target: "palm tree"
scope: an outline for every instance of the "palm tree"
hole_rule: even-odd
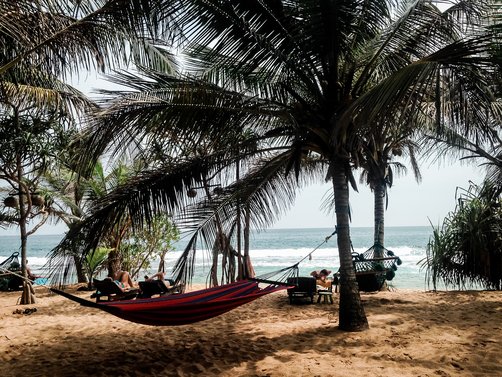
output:
[[[408,127],[404,126],[398,126],[394,123],[390,122],[383,125],[379,124],[375,126],[367,136],[363,137],[360,164],[362,169],[361,176],[361,181],[366,183],[374,194],[374,251],[377,258],[383,256],[384,237],[385,231],[384,227],[385,211],[388,205],[388,188],[392,187],[395,175],[406,171],[406,166],[401,163],[393,160],[397,157],[407,156],[416,179],[420,182],[421,176],[416,158],[417,145],[413,140],[413,135],[417,133],[420,125],[416,125]]]
[[[145,70],[142,77],[127,73],[113,80],[129,87],[135,92],[116,93],[118,97],[101,114],[103,122],[89,129],[91,143],[86,150],[96,158],[114,143],[112,151],[116,152],[142,134],[145,147],[151,139],[170,136],[177,143],[191,148],[202,140],[216,141],[245,128],[253,129],[258,147],[252,154],[243,154],[239,159],[249,165],[240,180],[227,186],[221,196],[185,212],[189,220],[200,220],[197,231],[206,237],[217,234],[207,220],[217,213],[226,215],[232,222],[237,203],[245,203],[251,210],[251,221],[256,225],[270,224],[294,199],[294,192],[305,184],[324,178],[333,184],[341,278],[339,325],[344,330],[364,330],[368,325],[359,294],[351,257],[349,219],[349,184],[356,187],[351,168],[357,165],[362,142],[361,135],[399,109],[401,114],[400,124],[416,124],[417,112],[437,111],[447,88],[440,83],[443,75],[468,77],[463,90],[478,94],[479,111],[485,111],[483,88],[468,85],[479,74],[483,74],[491,38],[483,31],[466,35],[483,24],[477,22],[489,10],[484,2],[460,1],[444,13],[428,1],[406,1],[397,6],[391,1],[360,2],[356,1],[247,1],[238,3],[195,0],[170,4],[177,12],[177,22],[188,29],[185,50],[185,75],[171,75]],[[119,220],[121,212],[130,215],[135,227],[150,219],[152,211],[163,209],[175,210],[184,207],[186,188],[201,182],[205,173],[230,167],[235,159],[221,146],[203,160],[195,158],[181,161],[144,174],[103,200],[85,226],[94,235],[99,235]],[[465,119],[460,105],[452,121]],[[98,241],[89,239],[89,248]],[[205,15],[194,20],[193,14]]]

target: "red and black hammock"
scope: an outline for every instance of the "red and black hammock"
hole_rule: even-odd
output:
[[[95,303],[51,287],[52,291],[85,306],[100,309],[123,319],[142,324],[157,326],[172,326],[189,324],[205,320],[222,314],[265,295],[288,288],[286,285],[273,286],[271,285],[261,289],[257,281],[242,280],[238,282],[202,290],[181,294],[151,298]]]

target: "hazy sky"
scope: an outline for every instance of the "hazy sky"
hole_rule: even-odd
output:
[[[389,205],[385,215],[385,226],[429,226],[429,218],[433,225],[437,226],[448,213],[454,209],[456,204],[455,196],[458,187],[468,189],[470,180],[479,184],[485,175],[481,168],[456,164],[447,164],[443,163],[440,167],[436,166],[422,166],[422,184],[417,184],[411,173],[404,177],[395,178],[393,187],[389,190]],[[275,224],[273,228],[297,228],[322,227],[333,228],[335,224],[334,216],[325,214],[321,207],[324,195],[332,188],[329,184],[312,186],[305,189],[298,195],[295,206]],[[350,199],[352,214],[352,227],[373,227],[373,195],[365,185],[359,183],[359,192],[350,191]],[[55,225],[47,225],[41,228],[36,234],[57,234],[66,232],[65,224]],[[0,235],[18,235],[18,227],[7,229],[0,229]]]
[[[481,183],[484,176],[482,169],[475,167],[456,164],[443,164],[439,167],[426,165],[421,168],[422,176],[422,182],[418,184],[411,173],[404,177],[395,177],[393,186],[389,191],[389,204],[385,216],[385,226],[429,226],[431,221],[436,227],[447,214],[455,208],[456,202],[455,197],[458,187],[468,189],[470,180],[476,183]],[[311,227],[333,227],[335,223],[334,216],[325,214],[320,208],[323,196],[332,186],[327,185],[311,187],[303,191],[298,197],[295,206],[273,227],[280,228]],[[373,194],[365,185],[358,183],[359,192],[350,191],[350,200],[352,215],[352,226],[357,227],[373,226]]]

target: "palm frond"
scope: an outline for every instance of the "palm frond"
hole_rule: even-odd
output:
[[[68,277],[61,271],[68,269],[66,262],[72,263],[72,259],[66,259],[66,250],[80,250],[82,259],[86,256],[88,252],[96,248],[105,236],[111,232],[115,226],[122,223],[124,219],[128,220],[132,228],[141,228],[150,224],[155,213],[171,213],[176,210],[181,210],[190,203],[187,193],[190,188],[201,184],[208,170],[215,165],[209,165],[207,159],[196,158],[168,169],[164,168],[145,172],[131,178],[125,183],[95,202],[86,219],[72,227],[58,246],[51,251],[50,259],[56,261],[63,257],[61,263],[51,261],[51,264],[59,266],[60,271],[54,271],[54,275],[65,279]]]
[[[134,0],[125,2],[118,0],[101,0],[89,2],[55,2],[51,1],[21,2],[2,1],[0,5],[1,18],[0,23],[3,32],[0,37],[9,48],[10,52],[3,61],[0,70],[2,74],[21,62],[37,66],[58,76],[75,73],[82,67],[101,69],[127,62],[130,43],[141,44],[140,38],[148,30],[155,35],[160,32],[166,32],[165,23],[169,17],[169,10],[159,1]]]
[[[56,77],[32,67],[17,67],[2,76],[2,82],[0,83],[1,103],[14,103],[24,108],[36,107],[43,111],[50,109],[56,110],[64,113],[71,117],[82,116],[86,113],[96,109],[97,105],[76,89],[60,80]]]
[[[131,92],[124,92],[110,105],[99,113],[98,121],[87,129],[88,139],[86,146],[87,154],[83,157],[97,159],[105,150],[111,150],[113,154],[117,154],[132,143],[143,147],[159,140],[170,140],[172,148],[178,149],[181,145],[186,149],[196,150],[198,145],[205,143],[205,140],[214,140],[227,139],[228,134],[232,135],[243,129],[244,124],[253,124],[253,129],[270,128],[269,120],[282,112],[270,103],[261,99],[225,89],[204,81],[149,71],[143,73],[146,77],[126,73],[112,78],[113,82],[122,85],[126,85],[131,88]]]
[[[246,207],[249,212],[251,227],[255,229],[265,229],[278,219],[280,215],[286,212],[294,202],[297,190],[310,182],[315,181],[324,175],[323,161],[303,158],[302,180],[298,180],[295,174],[286,174],[291,159],[295,159],[294,153],[287,151],[254,161],[248,172],[237,181],[222,189],[217,196],[207,200],[203,200],[185,209],[176,222],[193,235],[183,253],[174,266],[173,273],[177,280],[189,284],[192,275],[193,261],[198,250],[211,250],[222,230],[226,234],[232,234],[239,220],[237,207]],[[236,242],[236,238],[230,240]]]

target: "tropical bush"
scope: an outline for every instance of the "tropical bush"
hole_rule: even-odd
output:
[[[94,277],[101,271],[106,267],[106,263],[110,249],[103,247],[98,247],[92,252],[86,255],[83,264],[84,270],[85,270],[88,282],[88,287],[92,289],[92,282]]]
[[[472,184],[458,199],[457,208],[446,217],[441,227],[435,228],[427,247],[427,258],[422,262],[426,270],[426,277],[428,284],[432,283],[434,290],[441,281],[446,287],[451,286],[463,289],[470,286],[478,286],[488,289],[495,289],[500,290],[502,286],[502,209],[501,188],[487,181],[480,186]]]
[[[159,257],[160,260],[158,270],[164,272],[165,268],[165,257],[168,251],[172,249],[173,245],[179,238],[179,230],[173,222],[170,216],[163,214],[155,215],[151,225],[135,230],[130,238],[121,243],[121,252],[122,268],[128,271],[133,278],[136,278],[141,270],[150,268],[152,259]]]

